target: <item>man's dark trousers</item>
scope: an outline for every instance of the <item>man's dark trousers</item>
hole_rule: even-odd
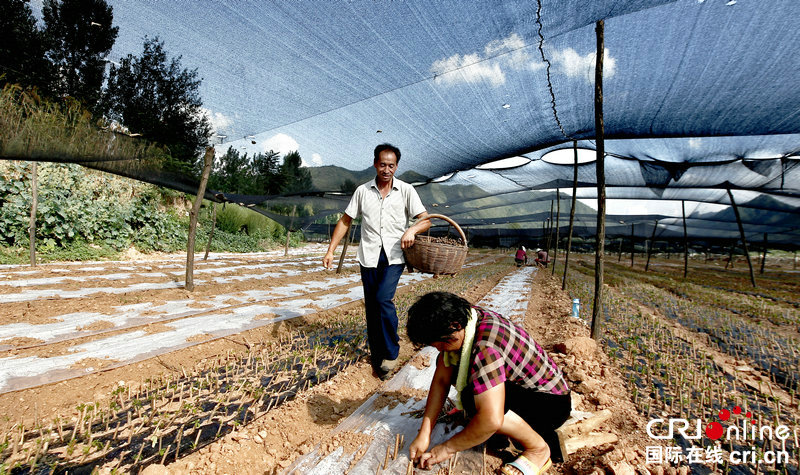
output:
[[[399,339],[397,331],[398,319],[395,306],[392,300],[395,294],[396,288],[405,264],[389,264],[388,259],[383,249],[381,251],[377,268],[368,268],[361,266],[361,275],[364,292],[367,325],[368,339],[373,367],[378,368],[383,360],[395,360],[399,354]]]

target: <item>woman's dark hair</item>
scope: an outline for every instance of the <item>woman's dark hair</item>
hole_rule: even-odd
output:
[[[471,311],[471,305],[466,299],[448,292],[431,292],[420,297],[408,310],[407,335],[413,344],[422,346],[441,341],[450,341],[454,332],[466,327]]]
[[[400,149],[388,143],[384,143],[377,146],[374,150],[374,163],[378,163],[380,159],[380,153],[387,150],[392,152],[395,154],[397,163],[398,165],[400,160],[401,156]]]

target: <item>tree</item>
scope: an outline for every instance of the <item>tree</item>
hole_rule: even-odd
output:
[[[248,194],[249,182],[249,171],[247,154],[241,155],[234,147],[229,147],[225,154],[221,156],[216,160],[214,173],[209,180],[209,188],[227,193],[244,194]]]
[[[89,110],[96,111],[102,92],[102,85],[105,77],[106,57],[110,52],[117,37],[119,28],[112,26],[113,18],[112,8],[103,0],[45,0],[42,12],[45,26],[43,32],[47,48],[47,57],[52,64],[55,74],[53,90],[56,95],[73,97],[83,103]]]
[[[0,81],[36,87],[46,94],[50,92],[50,84],[52,73],[49,62],[45,59],[45,46],[41,31],[37,28],[36,21],[27,0],[2,0],[0,4],[0,77]]]
[[[285,180],[281,192],[287,193],[310,190],[313,184],[310,172],[302,166],[302,160],[298,151],[293,151],[285,155],[283,163],[281,167],[281,174]]]
[[[354,181],[353,180],[348,178],[340,186],[340,191],[347,193],[354,193],[358,186],[358,184]]]
[[[254,176],[253,183],[254,187],[253,194],[262,195],[274,195],[280,193],[283,183],[279,161],[279,154],[271,150],[265,153],[259,153],[254,156],[252,162],[252,171]]]
[[[168,61],[163,43],[157,37],[153,39],[145,38],[141,57],[129,55],[122,59],[119,66],[111,65],[108,83],[103,99],[103,109],[109,119],[119,121],[134,133],[139,133],[148,139],[169,147],[172,157],[177,160],[176,166],[180,170],[199,174],[201,164],[199,158],[213,132],[208,118],[202,111],[202,102],[198,91],[201,83],[196,70],[181,69],[180,56]]]

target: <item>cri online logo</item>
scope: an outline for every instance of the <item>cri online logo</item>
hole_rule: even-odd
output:
[[[718,422],[714,421],[707,425],[705,431],[706,436],[713,440],[717,440],[721,438],[724,432],[723,426]],[[731,412],[727,409],[723,409],[718,413],[720,420],[725,421],[730,420]],[[751,424],[751,428],[755,428],[756,421],[749,410],[745,415],[745,419],[741,422],[745,425],[749,418]],[[735,406],[733,409],[733,413],[737,415],[741,414],[742,410],[740,406]]]
[[[705,428],[705,435],[712,440],[718,440],[724,436],[728,440],[771,440],[775,438],[785,441],[792,433],[788,426],[780,425],[774,427],[767,425],[758,425],[751,412],[747,411],[741,421],[741,425],[731,424],[726,430],[720,422],[711,422]],[[676,432],[687,439],[694,440],[701,439],[703,432],[701,419],[688,420],[680,418],[660,419],[652,419],[647,425],[646,429],[649,436],[654,439],[672,439]],[[731,417],[731,411],[723,408],[718,414],[720,421],[728,421]],[[734,415],[739,415],[743,412],[741,407],[735,406],[732,411]]]

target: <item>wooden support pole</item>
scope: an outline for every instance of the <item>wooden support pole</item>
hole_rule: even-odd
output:
[[[731,268],[734,268],[733,257],[736,244],[735,240],[731,245],[729,252],[729,257],[727,262],[726,263],[725,268],[726,270],[730,264]]]
[[[760,274],[764,274],[765,267],[766,253],[767,255],[768,234],[764,233],[763,247],[760,268]]]
[[[216,218],[216,202],[212,202],[212,222],[207,245],[203,260],[207,260],[209,254],[215,228]]]
[[[36,263],[36,216],[38,204],[38,162],[32,162],[31,173],[31,199],[32,197],[29,228],[30,265],[35,267]]]
[[[554,205],[553,200],[551,200],[550,207],[550,211],[548,221],[547,231],[546,250],[549,261],[551,254],[552,233],[553,225],[553,209]]]
[[[542,233],[541,238],[537,246],[539,248],[545,247],[543,246],[545,245],[541,243],[544,242],[546,233],[547,231],[546,227],[546,223],[547,219],[545,217],[542,222]]]
[[[751,281],[754,288],[757,287],[755,279],[753,267],[748,248],[743,226],[738,208],[735,202],[734,197],[730,189],[728,187],[727,192],[736,217],[744,252],[749,269]]]
[[[621,237],[619,238],[618,257],[618,262],[621,262],[622,251],[623,243],[623,238]]]
[[[351,220],[351,224],[348,227],[345,234],[346,238],[343,245],[343,249],[337,268],[336,272],[338,275],[341,271],[348,247],[349,243],[351,240],[354,227]]]
[[[572,197],[571,201],[569,226],[564,269],[562,280],[562,290],[565,290],[566,284],[569,258],[571,247],[575,213],[576,197],[578,174],[578,162],[577,141],[573,141],[574,158],[573,177],[573,182]]]
[[[681,201],[682,205],[683,226],[684,244],[684,280],[688,274],[688,239],[686,219],[685,206],[685,201],[683,200]]]
[[[631,268],[633,268],[634,266],[635,242],[634,240],[635,238],[635,224],[631,224]]]
[[[285,251],[284,256],[288,256],[289,242],[291,229],[293,225],[293,221],[296,211],[296,205],[294,205],[292,211],[289,225],[286,229],[286,234]]]
[[[556,217],[555,229],[556,233],[555,239],[554,252],[553,256],[552,263],[551,275],[554,275],[555,271],[557,257],[558,251],[559,236],[560,214],[560,191],[558,188],[556,191],[556,206],[557,210]]]
[[[604,138],[602,77],[604,49],[604,20],[598,20],[596,24],[597,49],[596,56],[595,81],[595,118],[596,162],[597,196],[598,205],[597,212],[596,254],[595,265],[595,289],[592,313],[591,328],[591,337],[596,340],[600,338],[602,324],[600,320],[602,314],[603,280],[604,261],[605,219],[606,198],[604,164]]]
[[[191,292],[194,288],[193,277],[193,271],[195,244],[196,230],[199,212],[205,193],[207,183],[213,163],[215,152],[214,147],[207,147],[204,159],[204,166],[197,194],[190,215],[190,225],[187,246],[187,260],[185,282],[185,289]]]
[[[649,265],[651,257],[653,247],[654,247],[656,231],[658,227],[658,220],[656,220],[654,224],[654,226],[649,245],[647,251],[647,259],[645,269],[646,273],[649,269]]]

